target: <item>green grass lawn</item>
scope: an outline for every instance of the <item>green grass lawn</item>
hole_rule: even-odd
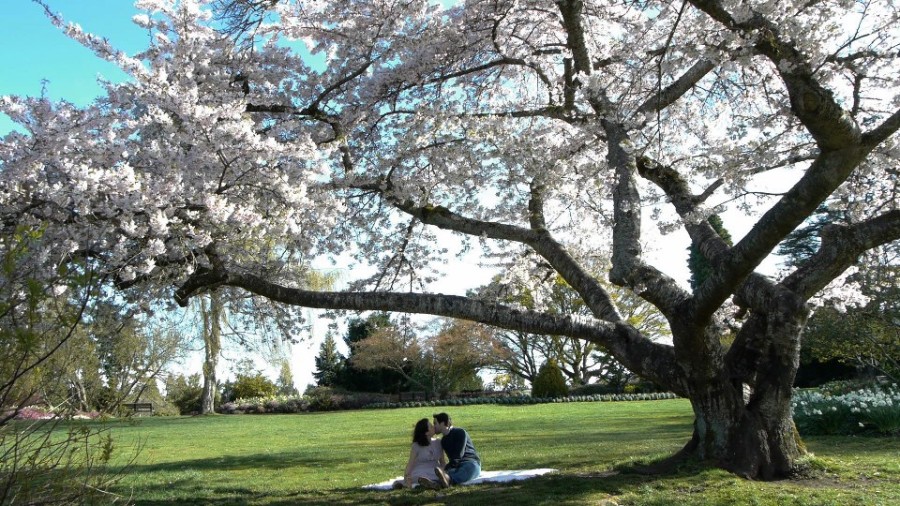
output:
[[[413,423],[441,408],[373,410],[297,415],[252,415],[139,419],[138,423],[108,422],[117,445],[118,458],[125,459],[132,445],[142,446],[136,462],[115,491],[139,504],[489,504],[493,506],[533,504],[778,504],[816,505],[829,504],[900,504],[900,441],[896,438],[840,437],[807,438],[806,443],[816,456],[811,464],[823,470],[816,479],[768,483],[748,482],[721,471],[691,464],[671,475],[647,476],[626,472],[610,473],[633,462],[645,462],[672,454],[688,440],[692,420],[690,406],[686,400],[549,404],[520,406],[472,406],[447,408],[457,425],[469,430],[483,460],[484,470],[550,467],[560,470],[554,475],[511,484],[459,487],[444,491],[365,491],[360,486],[403,474]]]

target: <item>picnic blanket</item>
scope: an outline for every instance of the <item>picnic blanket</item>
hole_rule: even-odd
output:
[[[479,477],[462,485],[468,485],[492,482],[490,483],[517,481],[531,478],[556,471],[555,469],[545,468],[538,468],[540,469],[514,470],[482,471]],[[364,486],[363,488],[377,490],[391,490],[393,483],[397,480],[403,480],[402,475],[401,476],[382,482]]]

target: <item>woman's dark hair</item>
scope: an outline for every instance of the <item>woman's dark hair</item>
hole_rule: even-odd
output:
[[[422,446],[429,446],[431,442],[430,438],[427,434],[429,427],[429,421],[427,418],[423,418],[416,423],[413,434],[413,442],[418,444]]]

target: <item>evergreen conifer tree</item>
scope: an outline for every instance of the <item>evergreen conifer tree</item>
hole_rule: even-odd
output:
[[[542,398],[551,397],[565,397],[568,393],[568,387],[565,379],[555,359],[551,358],[542,365],[532,385],[532,397]]]
[[[325,339],[321,344],[319,353],[315,360],[315,370],[313,374],[318,386],[333,386],[344,365],[345,358],[338,352],[335,341],[332,335],[328,334]]]

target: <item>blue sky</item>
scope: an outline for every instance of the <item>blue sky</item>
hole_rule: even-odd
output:
[[[113,65],[98,58],[87,49],[67,37],[45,17],[43,8],[30,0],[4,0],[2,20],[0,27],[0,95],[20,95],[37,96],[41,94],[42,82],[46,78],[48,95],[54,99],[63,99],[81,105],[87,104],[102,92],[97,80],[98,75],[113,81],[124,80],[127,76]],[[132,16],[138,12],[130,0],[46,0],[52,10],[61,13],[66,20],[80,24],[84,30],[107,38],[117,47],[132,54],[147,46],[148,33],[131,22]],[[0,135],[7,133],[15,126],[6,115],[0,113]]]

